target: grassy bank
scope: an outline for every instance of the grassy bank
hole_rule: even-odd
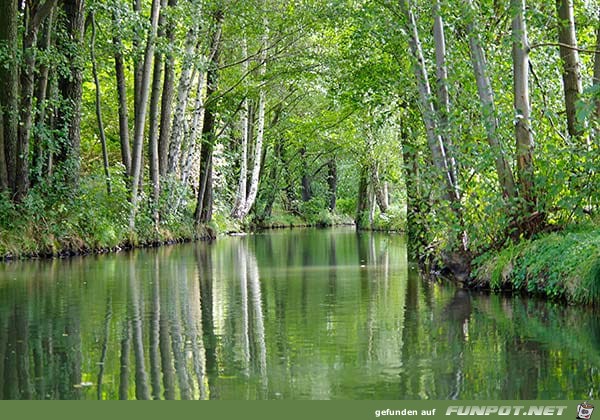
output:
[[[135,231],[129,229],[130,206],[126,186],[121,182],[113,182],[111,194],[107,194],[103,178],[86,177],[82,182],[76,194],[70,194],[44,185],[32,190],[19,205],[15,204],[6,196],[0,196],[0,259],[83,254],[93,252],[105,252],[122,248],[153,246],[160,244],[186,241],[205,236],[214,228],[208,226],[195,230],[190,210],[184,206],[163,220],[157,230],[152,219],[152,210],[148,204],[143,204],[137,214]]]
[[[571,303],[596,304],[600,302],[600,228],[573,227],[564,231],[546,234],[535,239],[522,241],[516,244],[509,244],[499,252],[490,252],[476,259],[474,265],[472,286],[487,288],[497,291],[505,290],[520,291],[553,299],[564,300]]]
[[[277,209],[271,218],[258,222],[241,222],[230,219],[228,209],[220,209],[214,213],[213,220],[209,225],[194,229],[193,214],[195,200],[183,197],[181,206],[176,210],[163,206],[160,213],[164,215],[157,229],[153,220],[153,211],[146,197],[142,197],[140,209],[137,213],[134,232],[129,229],[130,206],[126,186],[117,179],[113,182],[111,194],[107,193],[103,177],[84,177],[76,194],[70,194],[44,186],[32,190],[21,204],[15,204],[6,196],[0,195],[0,260],[23,258],[77,255],[91,253],[101,253],[136,247],[146,247],[208,238],[220,234],[228,234],[255,230],[286,227],[317,226],[321,227],[354,224],[350,216],[331,213],[325,210],[301,216],[293,215]],[[169,196],[178,192],[165,191],[165,202]]]

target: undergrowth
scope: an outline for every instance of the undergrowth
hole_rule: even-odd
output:
[[[502,251],[485,254],[475,260],[475,268],[473,275],[478,286],[488,286],[493,290],[507,290],[522,291],[555,299],[561,299],[573,303],[600,303],[600,230],[587,227],[572,227],[563,232],[546,234],[538,238],[522,241],[516,244],[508,244]]]

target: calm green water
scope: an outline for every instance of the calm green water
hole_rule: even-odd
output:
[[[407,261],[404,238],[379,234],[356,234],[352,229],[308,230],[277,231],[244,237],[223,238],[212,244],[200,243],[114,255],[0,265],[0,399],[117,399],[121,398],[218,399],[598,399],[600,379],[600,321],[592,311],[526,299],[474,294],[445,285],[425,283]]]

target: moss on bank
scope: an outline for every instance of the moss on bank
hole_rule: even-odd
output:
[[[553,299],[565,300],[571,303],[596,304],[600,302],[600,229],[577,227],[560,232],[550,233],[531,240],[525,240],[515,244],[510,244],[500,251],[487,253],[475,260],[471,286],[487,288],[497,291],[503,290],[520,291]]]

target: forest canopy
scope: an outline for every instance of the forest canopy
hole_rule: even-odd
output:
[[[464,0],[409,1],[369,0],[244,0],[3,0],[0,11],[0,255],[43,254],[213,236],[214,232],[293,223],[326,224],[354,221],[359,228],[406,229],[416,256],[432,248],[452,250],[460,265],[489,249],[575,224],[594,223],[597,211],[600,102],[600,6],[593,0],[526,1]]]

